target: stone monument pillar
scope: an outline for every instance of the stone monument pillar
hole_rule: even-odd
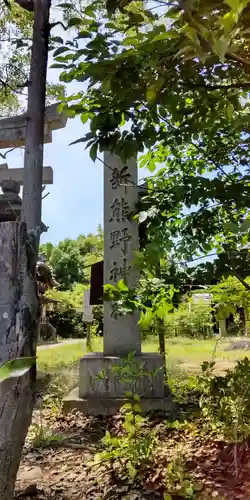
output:
[[[137,165],[136,160],[129,160],[125,166],[119,157],[106,152],[104,156],[105,164],[111,167],[104,166],[104,284],[109,284],[116,285],[122,279],[131,289],[135,286],[139,277],[139,272],[133,264],[134,258],[134,252],[139,250],[139,245],[138,224],[132,219],[131,214],[136,204],[138,198],[137,179]],[[141,344],[139,326],[138,327],[139,314],[127,315],[122,318],[116,317],[112,311],[112,304],[109,302],[104,302],[104,355],[111,355],[126,356],[130,352],[141,353]]]
[[[76,408],[86,414],[91,415],[108,415],[116,412],[124,401],[125,393],[132,389],[128,384],[124,384],[113,370],[114,366],[121,364],[121,360],[130,353],[134,353],[133,361],[140,369],[142,376],[138,376],[133,388],[135,392],[141,396],[141,403],[144,410],[161,409],[168,409],[171,405],[170,393],[165,391],[164,380],[164,361],[162,355],[158,353],[141,353],[141,341],[138,323],[139,317],[139,312],[122,316],[116,315],[110,302],[105,302],[104,307],[104,353],[88,353],[80,361],[80,374],[79,387],[70,393],[64,400],[64,410],[66,411]],[[106,152],[104,157],[104,283],[116,285],[121,279],[131,287],[135,286],[140,274],[134,263],[134,252],[139,249],[138,226],[131,216],[136,204],[138,194],[137,181],[137,165],[135,159],[123,164],[119,157]]]

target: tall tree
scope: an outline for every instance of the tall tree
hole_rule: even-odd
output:
[[[246,253],[237,251],[249,241],[250,216],[249,211],[249,71],[249,33],[247,28],[250,15],[249,0],[202,1],[166,2],[157,1],[146,4],[134,1],[121,3],[116,0],[107,0],[105,13],[102,2],[95,1],[77,16],[69,19],[68,26],[76,32],[73,49],[69,46],[62,47],[60,55],[55,54],[55,67],[62,67],[61,80],[84,82],[83,91],[68,98],[65,105],[72,115],[81,114],[82,123],[90,122],[90,131],[75,142],[83,142],[90,150],[91,159],[96,160],[98,153],[110,148],[125,158],[141,153],[139,164],[153,172],[161,165],[161,169],[148,184],[148,194],[143,197],[140,209],[144,219],[155,240],[161,232],[165,246],[181,261],[185,262],[199,256],[214,253],[220,254],[216,266],[235,274],[244,266]]]
[[[61,290],[69,290],[77,283],[87,284],[89,282],[90,272],[90,265],[103,258],[103,232],[101,227],[98,227],[98,234],[81,235],[75,240],[67,238],[60,242],[57,246],[53,246],[51,243],[47,243],[40,246],[40,250],[45,256],[47,260],[54,270],[56,280],[59,284]]]

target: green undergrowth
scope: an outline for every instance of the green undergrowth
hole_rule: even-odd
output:
[[[118,429],[112,425],[106,428],[105,436],[99,443],[92,461],[86,467],[97,468],[97,476],[102,469],[109,476],[111,485],[122,484],[140,489],[146,482],[155,481],[160,482],[164,500],[187,499],[209,499],[213,498],[224,499],[223,494],[217,494],[217,485],[212,491],[206,483],[206,474],[200,482],[189,468],[186,451],[198,440],[198,449],[202,448],[204,442],[210,439],[212,444],[216,439],[223,443],[232,445],[236,457],[239,449],[250,438],[250,361],[246,358],[235,361],[235,365],[219,374],[216,370],[215,360],[220,358],[226,342],[222,342],[219,346],[204,340],[204,353],[207,360],[199,366],[197,357],[197,369],[189,373],[176,363],[168,373],[168,381],[174,401],[173,411],[155,419],[155,415],[147,416],[142,415],[140,397],[135,393],[136,381],[143,367],[137,365],[133,366],[133,354],[120,367],[113,367],[119,379],[131,387],[131,391],[126,394],[127,401],[121,410]],[[38,362],[40,368],[54,371],[44,395],[42,408],[50,411],[56,418],[60,413],[61,398],[70,384],[74,386],[78,376],[77,362],[84,352],[84,342],[77,344],[39,351]],[[45,447],[60,442],[61,437],[51,431],[41,423],[32,428],[33,434],[33,447]],[[185,338],[178,344],[168,341],[169,351],[175,348],[183,352],[189,352],[190,343]],[[241,465],[235,460],[231,466],[235,477],[239,472]],[[191,345],[195,343],[194,355],[203,344],[194,340]],[[145,350],[151,350],[154,344],[149,342],[143,346]],[[97,340],[95,349],[102,344]],[[106,374],[100,374],[101,379]]]
[[[216,341],[213,339],[207,339],[203,340],[197,339],[177,338],[166,339],[166,345],[167,353],[166,360],[169,373],[180,372],[196,373],[200,371],[200,366],[203,361],[209,361],[213,355]],[[46,349],[38,350],[38,371],[48,371],[52,372],[70,365],[76,364],[79,360],[86,352],[86,346],[85,341],[80,341],[76,344],[59,345],[56,347]],[[245,357],[247,351],[235,349],[231,351],[227,349],[231,342],[235,342],[240,339],[228,338],[226,339],[221,339],[217,346],[215,355],[216,369],[220,371],[224,371],[234,365],[237,360]],[[158,346],[157,339],[149,339],[143,343],[142,347],[144,352],[158,352]],[[102,351],[102,338],[94,338],[92,341],[92,351],[98,352]]]

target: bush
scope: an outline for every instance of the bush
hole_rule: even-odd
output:
[[[67,338],[71,337],[76,338],[81,338],[86,336],[86,327],[83,322],[83,313],[82,308],[84,291],[87,287],[77,282],[73,287],[72,290],[64,291],[53,289],[46,293],[47,296],[58,301],[57,305],[52,311],[48,312],[48,317],[51,323],[56,329],[58,335],[63,338]]]
[[[225,376],[216,376],[214,373],[214,362],[209,363],[205,362],[202,366],[202,374],[199,379],[199,385],[202,391],[202,395],[200,399],[200,405],[203,415],[206,419],[209,425],[213,430],[218,429],[222,432],[225,438],[232,442],[242,441],[250,436],[250,361],[247,357],[242,360],[237,361],[235,368],[227,371]]]
[[[82,338],[86,336],[86,329],[82,317],[82,312],[77,312],[74,308],[62,306],[56,310],[49,312],[48,315],[49,320],[55,328],[58,335],[63,338]]]
[[[93,317],[96,324],[96,334],[102,336],[103,336],[103,306],[95,305],[97,306],[93,306]]]
[[[170,337],[184,336],[192,338],[208,338],[213,336],[212,324],[211,309],[209,304],[201,299],[199,303],[194,304],[186,303],[181,304],[173,313],[169,313],[164,319],[166,336]]]

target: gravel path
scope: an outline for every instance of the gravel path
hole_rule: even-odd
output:
[[[51,348],[55,348],[61,346],[69,344],[77,344],[80,342],[85,342],[85,339],[81,339],[83,338],[79,339],[68,339],[60,341],[56,343],[45,344],[43,345],[38,346],[38,350],[43,350]]]

